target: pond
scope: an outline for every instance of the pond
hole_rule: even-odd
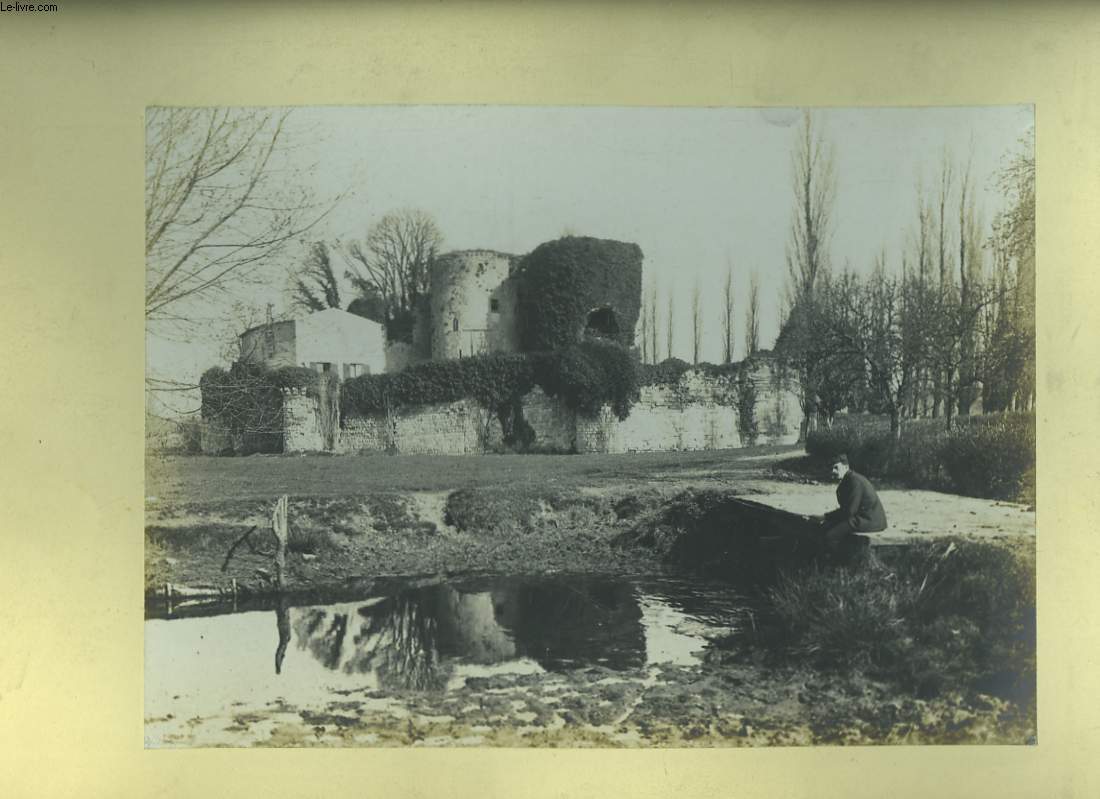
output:
[[[607,676],[620,672],[636,676],[662,664],[687,667],[699,662],[712,639],[727,635],[747,618],[747,601],[728,584],[681,578],[606,579],[589,577],[482,577],[451,580],[395,580],[352,597],[288,600],[248,610],[149,607],[145,627],[145,705],[147,745],[244,744],[272,731],[279,710],[303,718],[352,700],[383,702],[391,719],[401,718],[407,710],[454,694],[466,705],[482,703],[502,678],[532,681],[589,670]],[[204,724],[212,735],[195,735]]]

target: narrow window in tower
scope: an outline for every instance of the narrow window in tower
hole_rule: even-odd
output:
[[[457,317],[456,316],[453,320],[453,329],[454,333],[459,331],[459,321]]]
[[[490,311],[495,313],[499,311],[499,299],[495,298],[490,298]]]

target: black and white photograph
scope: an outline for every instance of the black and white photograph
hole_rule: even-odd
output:
[[[785,747],[853,745],[1038,744],[1036,639],[1035,107],[1028,105],[872,107],[664,107],[483,105],[171,106],[145,109],[144,745],[147,749],[225,747]]]

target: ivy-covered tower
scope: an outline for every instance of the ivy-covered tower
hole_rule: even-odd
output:
[[[539,246],[523,259],[514,279],[518,290],[519,329],[520,345],[524,351],[543,351],[561,349],[591,337],[607,339],[628,347],[632,346],[641,303],[643,253],[637,244],[586,237],[568,236]]]

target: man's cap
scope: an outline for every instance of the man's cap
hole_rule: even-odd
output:
[[[844,453],[840,453],[833,458],[831,463],[835,464],[838,463],[848,466],[849,464],[848,456]]]

